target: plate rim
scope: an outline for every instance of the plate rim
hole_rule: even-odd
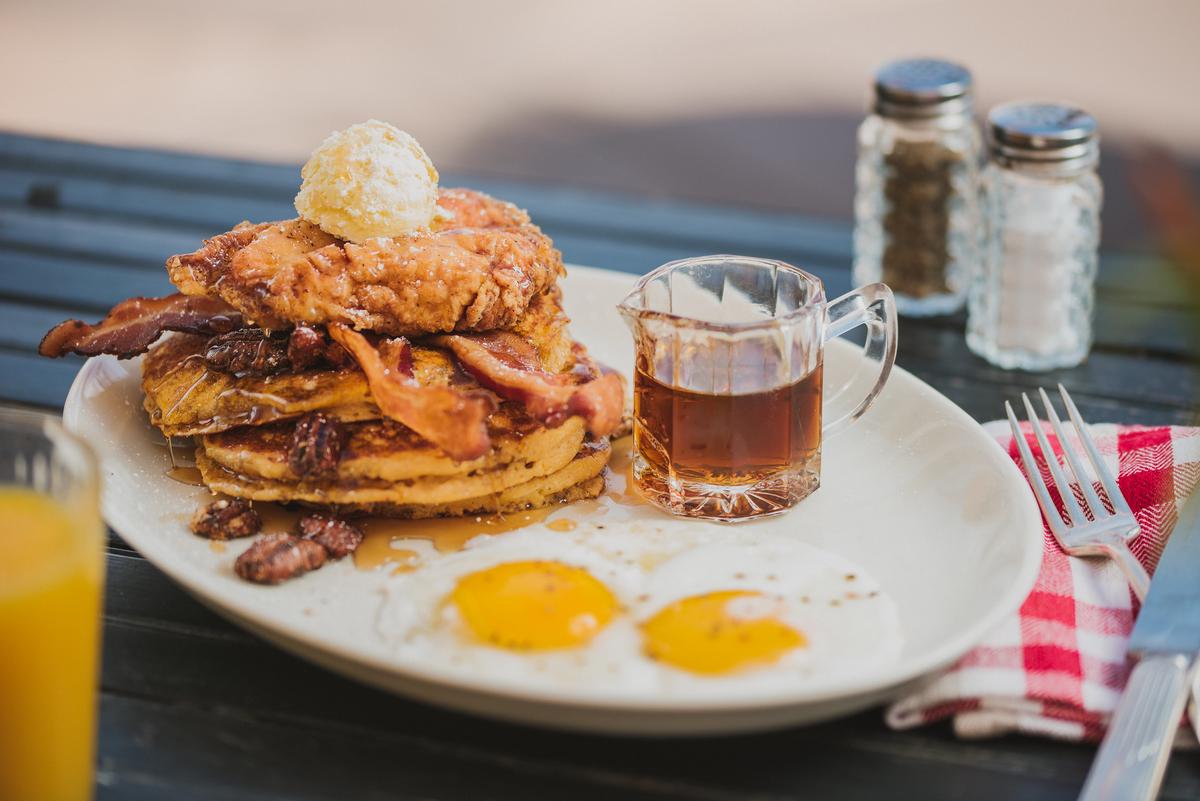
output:
[[[976,645],[1025,599],[1034,586],[1041,563],[1043,536],[1041,514],[1030,491],[1018,492],[1020,511],[1028,524],[1021,557],[1022,562],[1014,580],[987,611],[941,646],[871,671],[857,672],[840,681],[828,679],[813,687],[744,689],[725,697],[704,699],[647,695],[636,699],[607,696],[590,687],[587,696],[575,689],[544,686],[535,689],[510,680],[476,680],[457,674],[438,674],[435,669],[353,651],[290,622],[278,620],[254,607],[226,600],[183,562],[170,559],[168,543],[139,535],[133,520],[112,506],[102,492],[102,510],[105,521],[155,567],[197,599],[244,629],[242,619],[271,631],[298,646],[291,652],[304,657],[303,649],[312,649],[334,660],[352,663],[405,680],[485,697],[594,712],[674,714],[749,713],[769,707],[802,707],[874,694],[908,684],[955,661]],[[1001,471],[1027,491],[1027,484],[1018,467],[978,422],[932,386],[897,364],[890,378],[915,382],[915,388],[949,407],[946,411],[975,429],[1002,466]],[[92,376],[115,357],[103,356],[88,358],[73,381],[62,411],[65,426],[77,432],[84,405],[82,395]],[[568,263],[568,271],[582,273],[603,281],[620,281],[631,286],[637,274]]]

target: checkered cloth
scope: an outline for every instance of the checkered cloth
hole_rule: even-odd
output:
[[[951,716],[958,736],[981,737],[1017,732],[1074,740],[1100,740],[1128,677],[1127,644],[1138,606],[1118,566],[1106,560],[1067,557],[1046,527],[1042,567],[1035,586],[1018,611],[957,664],[887,710],[887,721],[893,728],[911,728]],[[1142,529],[1131,548],[1152,574],[1184,502],[1200,480],[1200,428],[1091,425],[1090,431]],[[1019,465],[1020,458],[1007,421],[997,421],[984,426]],[[1030,429],[1024,431],[1045,478],[1049,482],[1049,472]],[[1051,445],[1062,462],[1058,442],[1051,436]]]

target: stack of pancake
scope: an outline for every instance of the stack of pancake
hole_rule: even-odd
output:
[[[71,320],[46,335],[44,355],[112,353],[125,357],[144,351],[163,330],[177,331],[149,351],[142,361],[144,404],[153,424],[167,437],[193,436],[199,471],[207,487],[229,496],[407,518],[504,513],[596,496],[603,490],[609,436],[622,420],[624,391],[619,377],[591,362],[584,348],[571,340],[560,304],[561,255],[520,209],[469,190],[441,190],[444,219],[422,234],[359,245],[338,240],[303,220],[242,226],[207,241],[196,253],[172,257],[166,267],[182,295],[126,301],[95,327]]]

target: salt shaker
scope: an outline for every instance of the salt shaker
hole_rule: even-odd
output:
[[[858,159],[856,173],[854,283],[863,285],[881,281],[892,287],[900,314],[919,316],[953,313],[964,304],[969,276],[978,261],[978,215],[977,186],[983,139],[972,116],[972,77],[964,67],[950,62],[928,59],[911,59],[888,63],[876,73],[873,111],[858,128]]]
[[[981,191],[986,239],[982,265],[970,287],[967,332],[967,347],[990,362],[1004,368],[1036,371],[1075,366],[1085,359],[1092,343],[1092,319],[1103,188],[1098,176],[1099,144],[1096,120],[1081,109],[1053,103],[1018,103],[999,106],[989,114],[991,160],[983,173]]]

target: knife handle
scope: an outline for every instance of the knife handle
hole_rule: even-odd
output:
[[[1152,801],[1157,795],[1187,698],[1192,659],[1190,655],[1176,654],[1146,655],[1134,668],[1080,795],[1080,801]]]

